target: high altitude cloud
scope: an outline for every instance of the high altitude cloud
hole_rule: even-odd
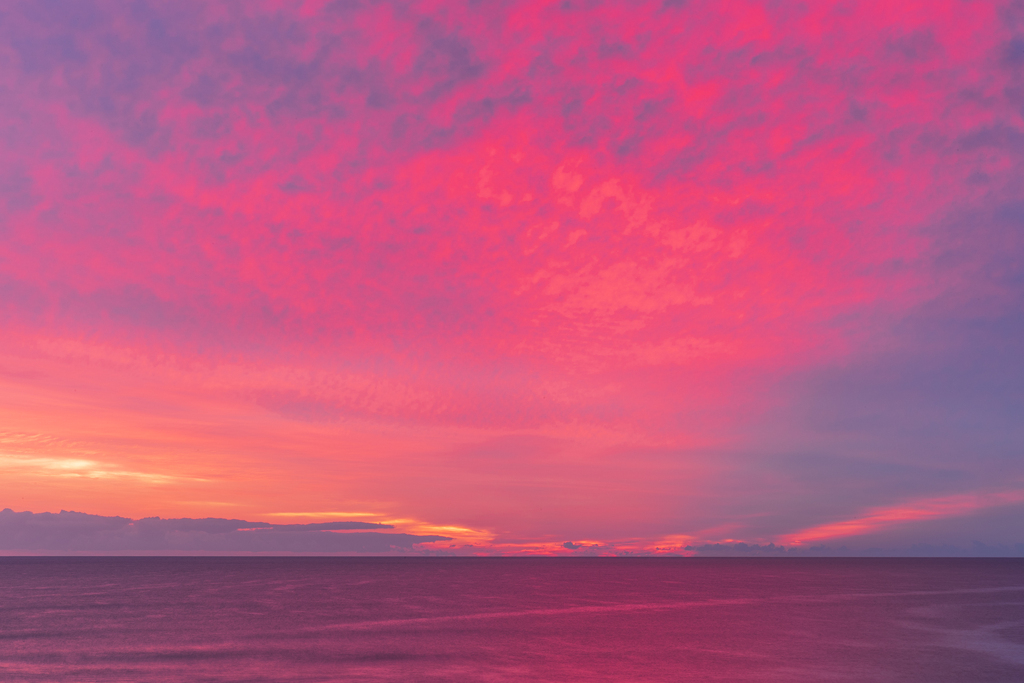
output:
[[[566,541],[624,550],[793,539],[810,530],[849,529],[884,510],[928,509],[957,496],[975,503],[845,537],[844,543],[929,543],[1019,543],[1024,391],[1022,267],[1024,204],[1024,11],[1018,2],[399,2],[135,2],[32,0],[0,7],[0,494],[11,508],[163,516],[298,514],[301,522],[353,511],[411,533],[446,535],[474,548],[564,550]]]

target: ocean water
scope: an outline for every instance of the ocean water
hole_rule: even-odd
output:
[[[862,681],[937,682],[1024,681],[1024,559],[422,558],[0,558],[0,681],[276,681]]]

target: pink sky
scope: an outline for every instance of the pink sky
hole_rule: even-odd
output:
[[[402,531],[447,534],[462,553],[550,551],[569,541],[615,552],[721,542],[889,545],[1024,543],[1024,352],[1024,6],[1013,2],[355,2],[114,2],[29,0],[0,8],[0,507],[39,512],[66,509],[104,515],[390,522]]]

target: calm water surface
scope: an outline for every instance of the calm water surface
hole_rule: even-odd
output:
[[[826,559],[262,558],[0,558],[0,681],[594,681],[1024,681],[1024,559]]]

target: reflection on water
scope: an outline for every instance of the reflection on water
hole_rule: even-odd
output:
[[[1024,559],[407,558],[260,558],[0,558],[0,681],[916,681],[1024,681]]]

